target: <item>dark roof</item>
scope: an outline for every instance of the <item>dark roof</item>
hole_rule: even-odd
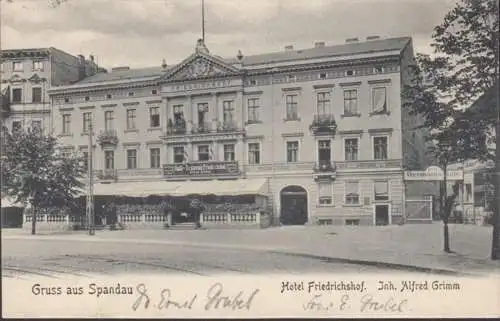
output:
[[[263,54],[244,56],[243,61],[243,65],[253,65],[274,62],[281,62],[293,60],[297,60],[310,59],[335,56],[350,55],[397,50],[403,50],[411,39],[411,37],[402,37],[398,38],[394,38],[373,40],[360,42],[348,43],[344,44],[299,50],[287,51]]]
[[[317,58],[350,55],[363,54],[388,51],[403,50],[407,44],[411,41],[411,37],[401,37],[399,38],[393,38],[364,41],[360,42],[306,49],[245,56],[242,61],[244,65],[250,66],[267,63],[292,61],[295,60],[304,60]],[[110,82],[114,82],[130,80],[149,80],[162,75],[166,70],[159,66],[153,67],[115,71],[107,73],[100,73],[86,78],[76,83],[76,85],[83,84]],[[230,64],[238,63],[235,57],[230,59],[219,58]],[[168,65],[167,70],[175,67],[177,65]]]

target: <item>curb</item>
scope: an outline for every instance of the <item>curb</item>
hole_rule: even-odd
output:
[[[179,241],[157,240],[138,239],[94,238],[71,237],[48,235],[44,236],[40,235],[30,236],[13,236],[3,236],[2,239],[35,240],[44,240],[49,241],[58,240],[82,242],[101,242],[124,243],[147,244],[157,244],[183,246],[188,247],[229,249],[236,250],[261,251],[269,253],[313,259],[329,263],[339,263],[346,264],[370,266],[383,269],[387,269],[403,271],[454,276],[477,276],[481,274],[476,274],[461,272],[454,270],[443,269],[396,263],[358,259],[345,258],[341,257],[334,257],[305,253],[300,249],[268,247],[256,246],[234,245],[215,243],[203,243]]]

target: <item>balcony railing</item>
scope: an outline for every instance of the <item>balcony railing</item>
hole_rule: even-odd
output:
[[[337,127],[337,125],[334,116],[331,114],[326,114],[322,115],[315,115],[313,121],[310,126],[310,129],[313,133],[318,134],[324,133],[331,134],[335,134]]]
[[[97,137],[97,141],[101,146],[104,145],[117,145],[118,143],[118,138],[117,131],[113,129],[114,130],[105,130],[100,132]]]
[[[186,134],[186,122],[183,120],[181,120],[176,122],[172,122],[172,120],[169,120],[167,127],[167,135],[179,135]]]
[[[193,134],[198,133],[210,133],[211,131],[211,124],[207,122],[205,122],[203,123],[193,124],[192,132]]]
[[[116,169],[106,169],[102,170],[99,170],[95,171],[95,174],[99,180],[104,181],[116,181],[118,177],[118,174]]]
[[[330,172],[334,172],[336,171],[336,167],[334,162],[330,161],[320,161],[316,163],[315,163],[313,168],[314,172],[319,173]]]
[[[219,124],[218,123],[217,131],[220,132],[231,132],[238,131],[238,127],[236,123],[237,122],[224,122]]]

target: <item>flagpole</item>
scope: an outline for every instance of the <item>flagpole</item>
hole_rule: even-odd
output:
[[[200,0],[202,1],[202,38],[204,44],[205,42],[205,24],[204,7],[204,0]]]

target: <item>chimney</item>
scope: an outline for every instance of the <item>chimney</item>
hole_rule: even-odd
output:
[[[367,37],[366,38],[367,42],[368,41],[380,39],[380,37],[378,36],[369,36]]]
[[[292,45],[286,45],[284,48],[285,51],[287,52],[292,51],[294,50],[294,46]]]
[[[315,44],[315,48],[321,48],[325,47],[325,42],[316,42]]]
[[[86,63],[85,57],[81,54],[77,56],[78,58],[78,80],[81,80],[87,76]]]
[[[162,60],[162,66],[161,64],[162,69],[166,69],[167,68],[167,64],[165,59]]]
[[[115,67],[111,69],[111,72],[126,71],[130,70],[130,67],[126,66],[123,66],[119,67]]]
[[[91,62],[94,62],[94,56],[93,55],[89,55],[89,58]]]
[[[356,36],[356,38],[347,38],[345,41],[345,43],[352,43],[359,42],[359,40]]]

